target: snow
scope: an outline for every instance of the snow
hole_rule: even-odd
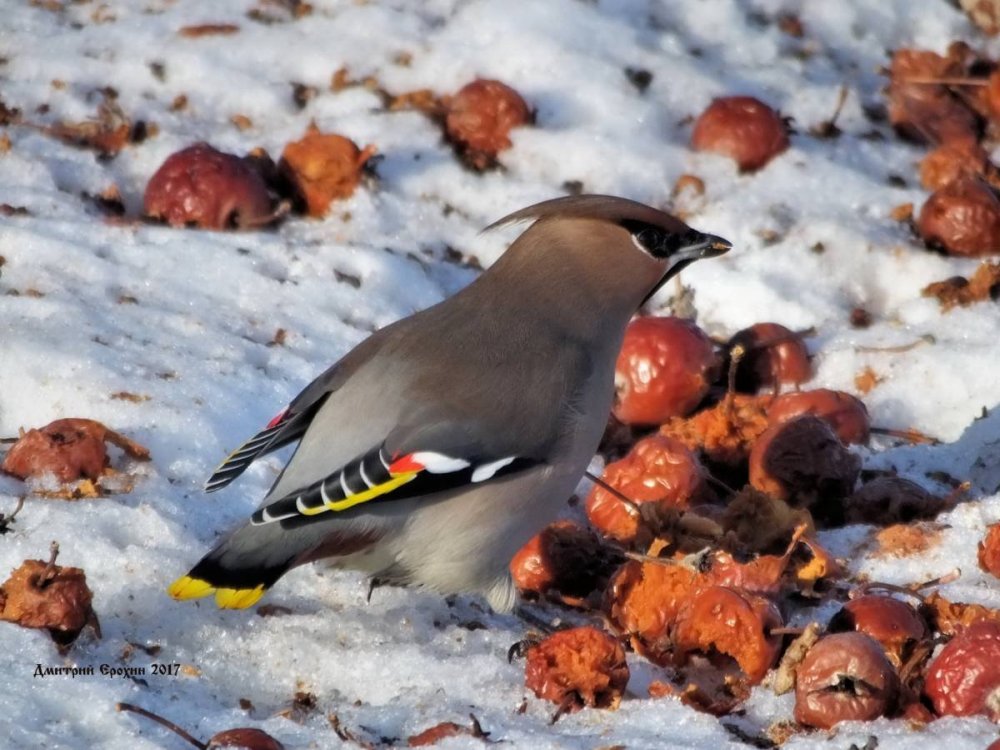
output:
[[[923,202],[914,167],[923,152],[864,119],[863,107],[879,101],[886,50],[905,45],[941,50],[958,38],[998,53],[949,2],[744,0],[661,3],[644,0],[427,0],[315,1],[312,16],[267,26],[246,17],[249,4],[238,0],[6,4],[0,40],[0,96],[36,122],[92,117],[103,86],[113,85],[125,113],[157,123],[159,134],[105,162],[26,127],[5,127],[13,148],[0,157],[0,203],[26,207],[32,215],[0,217],[0,436],[69,415],[99,419],[151,448],[152,463],[126,466],[138,476],[132,493],[74,503],[29,498],[10,533],[0,539],[0,574],[60,543],[61,562],[85,569],[103,627],[103,640],[85,638],[63,659],[43,633],[0,627],[0,734],[10,748],[150,748],[182,745],[155,726],[113,709],[122,700],[162,713],[202,738],[238,724],[261,726],[290,747],[338,747],[327,713],[366,741],[405,737],[443,720],[462,722],[473,712],[493,738],[524,748],[715,748],[741,744],[716,721],[670,700],[644,700],[639,676],[618,712],[584,711],[549,724],[553,707],[526,696],[521,665],[506,663],[506,649],[525,633],[521,621],[485,612],[483,601],[461,597],[450,602],[426,592],[382,588],[366,603],[367,583],[357,574],[309,568],[292,572],[265,599],[292,613],[260,618],[253,611],[219,612],[211,602],[173,603],[163,591],[227,529],[250,513],[280,468],[283,455],[261,461],[230,489],[205,497],[199,487],[221,457],[264,424],[315,375],[380,326],[434,303],[470,282],[476,271],[448,261],[448,247],[490,264],[514,234],[477,232],[509,211],[565,192],[565,181],[663,206],[678,175],[697,173],[708,187],[690,223],[735,242],[731,254],[685,271],[701,326],[721,336],[761,319],[815,329],[816,385],[854,391],[854,376],[867,365],[886,379],[864,398],[879,426],[918,428],[944,441],[938,446],[873,445],[867,464],[893,468],[939,492],[928,472],[941,470],[972,482],[971,500],[947,516],[941,546],[905,561],[873,558],[865,529],[829,533],[827,542],[871,578],[907,583],[962,569],[944,595],[1000,607],[999,587],[976,567],[974,539],[1000,517],[996,356],[1000,308],[991,303],[943,314],[919,293],[924,284],[973,269],[976,263],[929,254],[888,213],[902,202]],[[146,180],[169,154],[199,139],[239,154],[261,145],[275,155],[313,121],[383,153],[378,188],[364,187],[322,221],[293,219],[276,231],[224,234],[105,222],[82,195],[118,185],[131,215],[138,213]],[[516,131],[502,170],[479,176],[462,170],[430,121],[413,112],[386,113],[375,95],[359,88],[330,92],[330,75],[345,65],[355,78],[374,74],[393,93],[423,88],[449,93],[475,76],[500,78],[521,92],[537,112],[537,126]],[[690,120],[715,96],[728,93],[757,95],[796,120],[791,149],[758,174],[743,176],[722,158],[689,151]],[[997,733],[985,719],[948,719],[917,732],[901,722],[882,721],[795,737],[788,748],[845,748],[876,735],[880,748],[982,749]],[[37,665],[149,666],[153,661],[191,666],[176,677],[32,676]],[[740,724],[754,731],[791,716],[791,699],[757,689]],[[812,138],[807,129],[831,116],[841,85],[850,89],[836,141]],[[298,724],[276,715],[300,688],[314,693],[320,707]],[[179,27],[207,22],[238,24],[238,34],[191,39],[176,34]],[[807,35],[796,41],[768,22],[784,11],[800,15]],[[0,511],[9,512],[25,487],[0,476]],[[292,81],[318,87],[319,94],[300,111],[292,102]],[[644,94],[627,82],[624,67],[646,68],[655,76]],[[861,304],[876,318],[866,331],[849,327],[849,312]],[[161,646],[159,656],[121,656],[128,642]],[[934,340],[902,353],[858,351],[911,343],[929,335]],[[480,741],[458,736],[441,747],[480,747]],[[239,113],[253,126],[241,132],[229,120]],[[136,402],[111,397],[122,390],[149,398]],[[181,93],[190,103],[184,112],[169,109]],[[279,328],[289,333],[283,346],[269,346]]]

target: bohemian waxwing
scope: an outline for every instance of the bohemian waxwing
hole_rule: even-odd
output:
[[[692,229],[666,213],[626,199],[596,194],[549,200],[508,215],[489,228],[525,221],[534,221],[491,267],[453,297],[375,332],[315,380],[270,423],[226,459],[205,484],[209,493],[230,484],[254,459],[297,441],[299,446],[256,512],[168,589],[177,600],[214,594],[220,608],[248,608],[291,567],[327,558],[366,571],[386,582],[421,585],[442,593],[479,592],[498,611],[509,611],[516,598],[507,568],[514,553],[558,511],[577,486],[597,448],[612,404],[614,367],[627,323],[638,307],[678,271],[695,260],[727,252],[730,242]]]

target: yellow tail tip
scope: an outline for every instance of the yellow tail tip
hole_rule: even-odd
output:
[[[167,589],[169,595],[176,600],[187,600],[199,598],[206,596],[212,593],[216,590],[214,586],[203,580],[190,577],[191,576],[183,576],[173,582]]]
[[[262,597],[265,592],[265,586],[262,584],[252,589],[242,589],[220,588],[215,591],[216,604],[219,608],[226,609],[244,609],[253,605]]]

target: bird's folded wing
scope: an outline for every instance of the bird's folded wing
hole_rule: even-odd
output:
[[[403,455],[389,454],[384,444],[357,458],[319,481],[267,504],[252,514],[251,523],[257,525],[281,522],[283,526],[295,527],[368,502],[394,500],[428,495],[463,486],[487,481],[506,474],[523,470],[540,462],[534,459],[512,456],[489,459],[474,459],[452,456],[432,451],[414,451]]]
[[[225,487],[242,474],[250,464],[258,458],[301,438],[311,421],[312,410],[308,413],[301,412],[293,413],[289,408],[278,415],[262,430],[246,441],[228,456],[215,470],[204,485],[204,491],[208,493],[214,492]]]

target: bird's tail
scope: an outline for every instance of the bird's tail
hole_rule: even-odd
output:
[[[219,608],[239,609],[252,607],[277,580],[293,567],[327,557],[349,554],[366,548],[379,538],[371,533],[352,533],[313,526],[298,528],[283,528],[280,524],[258,525],[247,524],[233,532],[210,552],[185,575],[174,581],[168,588],[169,595],[177,600],[195,599],[214,594]]]

